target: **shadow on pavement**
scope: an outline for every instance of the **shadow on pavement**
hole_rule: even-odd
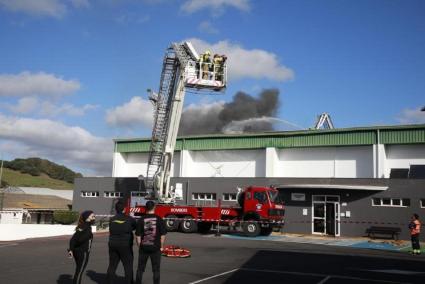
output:
[[[107,283],[107,274],[105,273],[99,273],[92,270],[88,270],[86,274],[92,281],[99,284],[103,284]],[[113,282],[115,284],[124,284],[125,282],[125,278],[120,276],[116,276]]]
[[[289,252],[269,250],[260,250],[247,261],[236,271],[230,275],[222,278],[224,284],[249,283],[292,283],[296,284],[307,283],[318,283],[326,279],[326,283],[339,283],[385,283],[392,282],[425,283],[425,270],[423,261],[404,259],[405,260],[368,256],[362,256],[329,254],[301,252]]]
[[[60,278],[58,278],[56,283],[59,284],[72,284],[72,275],[67,274],[63,274],[58,277]]]

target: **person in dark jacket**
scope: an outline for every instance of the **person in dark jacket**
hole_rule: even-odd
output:
[[[82,275],[87,265],[89,257],[93,237],[91,225],[95,222],[95,216],[92,210],[88,210],[81,213],[79,219],[75,232],[70,240],[68,252],[70,257],[73,257],[76,263],[76,268],[75,273],[73,279],[73,284],[81,284]]]
[[[116,270],[119,263],[121,261],[123,265],[125,273],[125,283],[129,284],[133,284],[133,232],[136,227],[136,222],[132,217],[124,215],[125,205],[121,202],[117,202],[115,206],[116,211],[116,215],[111,218],[109,224],[109,229],[110,233],[109,240],[109,264],[107,272],[107,283],[112,284],[114,281]]]
[[[148,201],[145,206],[147,214],[141,217],[137,224],[136,231],[136,240],[139,247],[139,256],[138,267],[136,277],[136,284],[140,284],[146,267],[147,261],[150,257],[152,266],[154,284],[160,284],[160,274],[161,252],[163,248],[165,239],[166,230],[164,222],[162,218],[154,214],[155,204],[153,201]]]

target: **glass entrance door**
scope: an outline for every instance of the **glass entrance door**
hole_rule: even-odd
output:
[[[329,195],[313,195],[312,200],[312,233],[315,234],[327,235],[340,236],[340,211],[339,196]]]

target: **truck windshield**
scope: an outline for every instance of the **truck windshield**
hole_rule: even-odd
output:
[[[283,201],[279,195],[279,192],[277,191],[268,191],[269,197],[271,202],[277,204],[283,204]]]

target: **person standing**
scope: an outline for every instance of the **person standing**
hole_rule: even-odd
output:
[[[416,214],[413,214],[411,218],[411,222],[409,223],[409,227],[411,236],[412,248],[412,254],[419,255],[421,254],[420,243],[419,238],[421,226],[421,224],[419,220],[419,215],[415,213]]]
[[[121,261],[123,265],[125,274],[125,283],[129,284],[133,284],[133,232],[136,227],[136,221],[132,217],[124,215],[125,205],[121,202],[117,202],[115,205],[116,215],[110,219],[109,228],[110,233],[108,247],[109,245],[109,265],[107,271],[107,283],[112,284],[114,281],[116,270],[119,263]]]
[[[200,60],[200,65],[202,72],[202,79],[209,80],[210,78],[210,69],[212,61],[211,60],[211,53],[208,49],[204,54],[201,55]]]
[[[82,275],[88,263],[93,236],[91,225],[95,222],[95,216],[92,210],[88,210],[81,213],[78,222],[75,232],[71,238],[69,244],[68,253],[71,258],[73,257],[76,263],[76,268],[73,279],[73,284],[81,284]]]
[[[164,222],[162,218],[154,214],[155,208],[155,203],[152,201],[148,201],[145,206],[147,214],[141,217],[137,224],[136,233],[136,240],[139,247],[139,252],[138,267],[136,275],[136,284],[141,284],[147,261],[150,257],[151,260],[154,284],[160,284],[160,274],[161,252],[164,245],[166,230]]]

